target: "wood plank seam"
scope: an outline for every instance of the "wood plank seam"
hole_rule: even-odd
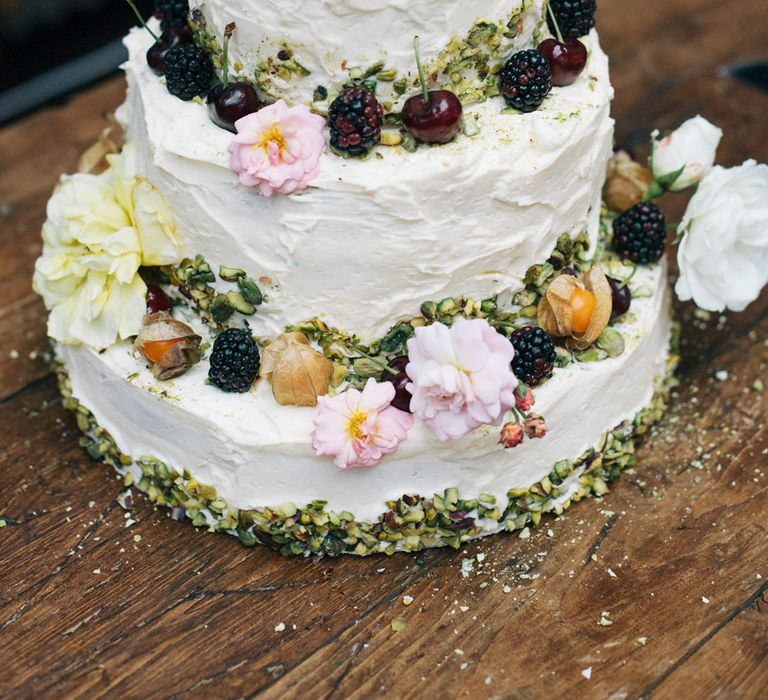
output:
[[[766,581],[751,595],[729,613],[718,623],[698,642],[691,647],[673,664],[655,680],[639,693],[636,700],[649,700],[654,692],[695,654],[701,649],[714,637],[740,614],[756,604],[768,591],[768,581]]]

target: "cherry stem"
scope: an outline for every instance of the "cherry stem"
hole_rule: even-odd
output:
[[[398,372],[389,366],[386,362],[373,357],[364,351],[357,345],[352,345],[352,348],[362,356],[370,361],[375,365],[379,367],[384,371],[389,373],[397,376]]]
[[[224,32],[223,51],[223,67],[222,82],[225,87],[229,84],[229,41],[235,29],[235,24],[234,22],[227,25]]]
[[[557,38],[560,43],[565,43],[558,23],[554,12],[551,6],[551,2],[547,3],[548,12],[553,24]]]
[[[155,42],[159,42],[160,40],[154,32],[149,28],[141,14],[133,1],[134,0],[125,0],[129,5],[138,19],[140,23],[143,27],[153,38]]]
[[[426,77],[421,60],[420,53],[420,40],[418,36],[414,36],[414,47],[419,78],[422,89],[422,98],[425,105],[429,105],[430,98],[426,80]]]

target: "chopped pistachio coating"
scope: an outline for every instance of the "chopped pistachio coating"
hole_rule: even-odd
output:
[[[344,553],[363,555],[420,550],[427,547],[457,547],[481,535],[503,530],[514,531],[538,525],[544,514],[560,514],[574,502],[590,495],[603,496],[608,490],[608,485],[625,469],[635,465],[636,437],[646,433],[663,415],[670,390],[676,384],[672,373],[677,363],[678,331],[676,327],[672,335],[666,374],[657,379],[656,390],[650,405],[638,413],[634,418],[603,434],[598,444],[575,459],[558,461],[547,476],[529,488],[509,490],[503,502],[492,494],[483,493],[475,497],[462,495],[456,488],[448,488],[439,494],[425,495],[409,494],[382,504],[382,513],[375,522],[358,522],[352,513],[328,510],[326,502],[317,500],[300,507],[293,503],[243,510],[229,507],[212,486],[201,484],[185,469],[175,469],[152,457],[133,459],[122,453],[109,433],[98,425],[92,413],[73,397],[69,378],[63,364],[55,364],[64,406],[75,413],[78,427],[84,434],[80,442],[92,458],[110,464],[122,475],[126,485],[136,485],[156,504],[170,507],[174,517],[188,516],[194,526],[236,535],[245,546],[264,544],[283,554],[337,556]]]

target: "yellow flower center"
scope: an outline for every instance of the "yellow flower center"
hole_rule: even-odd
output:
[[[263,133],[259,142],[253,145],[254,150],[261,148],[267,153],[269,153],[270,143],[276,144],[278,148],[278,154],[281,158],[286,147],[286,142],[278,124],[274,123],[267,131]]]
[[[361,429],[363,424],[368,418],[368,414],[360,411],[356,411],[351,417],[347,427],[348,433],[352,439],[360,439],[363,437]]]

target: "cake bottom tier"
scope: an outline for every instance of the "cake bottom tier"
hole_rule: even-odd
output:
[[[314,456],[310,443],[313,409],[277,406],[265,381],[247,395],[227,395],[205,384],[205,361],[175,381],[157,383],[129,344],[119,344],[100,354],[83,347],[56,346],[58,369],[65,406],[75,411],[90,455],[113,464],[128,486],[135,485],[155,503],[173,508],[173,517],[190,517],[194,525],[236,534],[245,545],[265,544],[290,554],[392,553],[436,546],[452,546],[499,531],[512,531],[538,524],[544,513],[558,514],[586,495],[606,493],[608,483],[634,462],[635,439],[662,415],[676,362],[676,336],[670,314],[665,264],[637,270],[633,280],[635,294],[630,315],[615,326],[626,340],[622,354],[592,362],[575,362],[556,370],[554,376],[536,391],[536,411],[545,417],[550,431],[543,440],[527,440],[509,451],[498,446],[498,428],[479,429],[462,439],[442,444],[419,422],[398,451],[373,468],[339,472],[329,460]]]

